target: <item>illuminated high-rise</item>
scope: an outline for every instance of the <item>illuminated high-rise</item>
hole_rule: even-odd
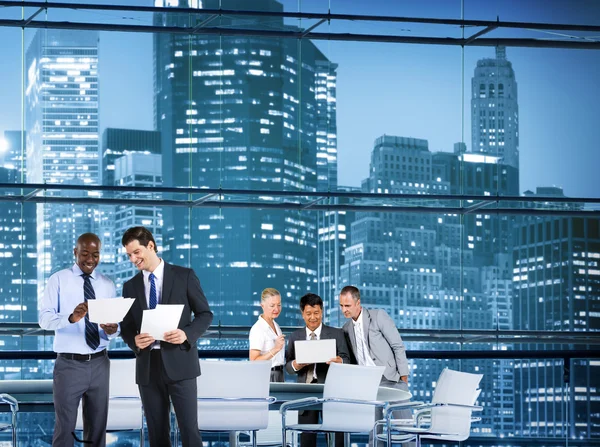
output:
[[[35,35],[26,53],[26,124],[26,159],[27,181],[31,183],[97,185],[100,180],[100,165],[98,139],[98,33],[89,31],[51,30],[38,30]],[[73,248],[79,234],[90,230],[98,217],[86,204],[39,204],[37,210],[38,294],[43,288],[46,280],[52,272],[70,265],[73,261]],[[82,198],[90,195],[86,192],[72,192],[69,196]]]
[[[472,146],[470,152],[498,157],[503,164],[517,168],[519,167],[519,119],[517,85],[512,63],[506,59],[506,48],[499,45],[496,49],[496,57],[478,60],[472,80],[471,97],[471,106]]]
[[[335,122],[335,67],[311,41],[240,36],[222,37],[199,33],[188,35],[155,34],[155,110],[156,128],[161,132],[165,186],[187,186],[252,190],[317,191],[320,171],[324,183],[328,172],[336,172]],[[251,324],[258,314],[261,289],[274,286],[282,292],[283,306],[281,325],[298,323],[298,298],[309,290],[317,291],[317,221],[315,213],[278,209],[231,208],[215,209],[192,208],[191,210],[175,209],[165,217],[165,257],[175,263],[189,264],[196,269],[215,314],[226,324]],[[178,2],[178,6],[236,9],[245,5],[240,1],[212,2]],[[155,14],[156,25],[189,24],[189,15]],[[255,26],[285,27],[282,19],[257,18]],[[253,5],[260,10],[283,11],[283,5],[273,0]],[[239,19],[222,17],[217,25],[226,26]],[[259,197],[268,206],[277,205],[278,201]],[[198,24],[209,17],[199,14],[193,17]],[[156,2],[166,7],[173,3]]]

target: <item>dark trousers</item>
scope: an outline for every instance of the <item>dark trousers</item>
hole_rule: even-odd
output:
[[[55,424],[52,445],[56,447],[74,446],[74,438],[72,434],[75,430],[78,409],[80,401],[82,401],[84,432],[83,439],[91,442],[94,447],[104,447],[106,442],[106,428],[108,413],[110,363],[108,357],[105,355],[86,361],[67,359],[59,355],[56,360],[53,375],[53,396],[55,411]]]
[[[147,424],[150,444],[151,447],[171,447],[170,406],[171,401],[174,408],[183,447],[197,447],[202,445],[202,441],[198,426],[197,415],[197,383],[196,378],[177,381],[173,381],[169,379],[164,368],[160,349],[151,351],[149,382],[147,385],[139,385],[140,392]]]
[[[321,410],[307,410],[299,412],[298,419],[298,424],[318,424],[321,414]],[[301,432],[300,439],[301,447],[316,447],[317,443],[317,433],[309,433]],[[335,447],[344,447],[344,433],[336,432],[335,435]],[[327,436],[332,436],[330,432]]]

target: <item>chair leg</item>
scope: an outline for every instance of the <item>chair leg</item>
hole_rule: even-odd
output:
[[[421,447],[421,439],[419,435],[417,433],[415,440],[415,447]]]
[[[252,439],[252,445],[253,447],[257,447],[257,430],[253,430],[251,433]]]
[[[12,418],[12,445],[13,447],[17,447],[17,413],[13,411]]]
[[[281,424],[282,430],[282,447],[287,447],[287,441],[286,436],[287,432],[286,427],[286,417],[285,410],[282,414],[282,426]]]

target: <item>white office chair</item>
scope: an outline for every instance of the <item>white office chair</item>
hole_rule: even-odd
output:
[[[267,428],[256,431],[256,442],[257,446],[273,446],[277,445],[281,446],[282,442],[282,420],[278,410],[269,410],[268,419],[268,424]],[[298,411],[288,411],[286,421],[287,419],[288,424],[298,424]],[[294,436],[288,438],[287,447],[298,447],[298,437],[296,433]],[[244,443],[238,440],[238,445],[243,445]]]
[[[375,407],[384,403],[376,401],[379,385],[385,367],[381,366],[372,367],[355,365],[332,363],[329,367],[324,386],[323,398],[307,398],[294,400],[282,404],[280,411],[282,418],[282,447],[287,443],[286,434],[288,430],[314,432],[368,433],[372,430],[375,420]],[[289,424],[286,418],[287,412],[292,409],[298,409],[309,406],[314,406],[322,403],[322,424]]]
[[[11,424],[0,424],[0,432],[11,428],[12,434],[12,446],[15,447],[17,446],[17,414],[19,410],[18,402],[15,398],[8,394],[2,393],[4,394],[0,394],[0,403],[8,404],[10,408],[11,412]]]
[[[198,389],[198,421],[200,431],[247,431],[252,433],[252,444],[256,447],[257,443],[256,431],[267,428],[269,419],[269,404],[274,402],[275,398],[269,396],[271,361],[206,361],[200,360],[201,374],[197,379]]]
[[[138,386],[135,381],[135,359],[128,359],[124,360],[111,360],[110,370],[109,405],[108,411],[107,431],[116,431],[139,430],[140,436],[140,446],[144,447],[143,414],[143,409]],[[83,430],[82,404],[80,404],[77,417],[76,430]]]
[[[470,434],[471,423],[480,418],[472,418],[472,411],[481,411],[482,407],[474,405],[481,391],[478,387],[483,375],[456,371],[445,368],[439,376],[432,400],[430,404],[414,403],[394,404],[386,406],[383,421],[378,421],[378,425],[382,424],[386,426],[385,434],[377,436],[380,440],[387,441],[389,447],[395,442],[403,443],[416,440],[416,447],[420,447],[422,439],[432,439],[446,441],[462,441],[467,439]],[[417,409],[415,416],[416,425],[406,425],[406,421],[394,421],[391,417],[392,410],[400,408],[411,408]]]

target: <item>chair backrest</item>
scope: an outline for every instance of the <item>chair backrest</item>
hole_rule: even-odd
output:
[[[142,405],[138,386],[135,380],[136,359],[126,359],[124,360],[111,360],[110,367],[109,404],[107,424],[107,430],[112,431],[141,429],[143,425]],[[76,425],[76,430],[83,430],[82,404],[80,402]]]
[[[258,446],[276,445],[281,446],[282,442],[282,419],[278,410],[270,410],[268,413],[268,425],[266,429],[257,431],[256,441]],[[286,412],[286,425],[293,425],[298,423],[298,411],[291,410]],[[298,443],[298,432],[293,431],[287,435],[287,444],[292,447],[297,447]]]
[[[373,366],[375,367],[332,363],[329,367],[325,382],[323,396],[325,398],[337,398],[372,401],[376,401],[378,388],[385,368],[381,366]],[[375,406],[346,403],[324,402],[322,417],[323,422],[322,426],[323,430],[358,433],[367,432],[372,430],[375,418]]]
[[[136,359],[124,359],[122,360],[112,360],[110,368],[110,380],[109,397],[140,397],[138,385],[136,383]]]
[[[432,400],[432,403],[443,403],[473,406],[481,391],[478,387],[483,375],[456,371],[445,368],[439,376]],[[467,439],[470,433],[472,409],[448,406],[432,407],[430,431],[436,433],[453,433],[453,436],[444,436],[443,439],[457,441],[461,441]]]
[[[200,360],[201,374],[197,379],[198,389],[198,421],[200,430],[211,431],[259,430],[267,427],[269,405],[267,401],[261,402],[245,402],[241,400],[224,401],[212,400],[202,398],[259,398],[266,399],[269,395],[269,389],[271,361],[206,361]]]

